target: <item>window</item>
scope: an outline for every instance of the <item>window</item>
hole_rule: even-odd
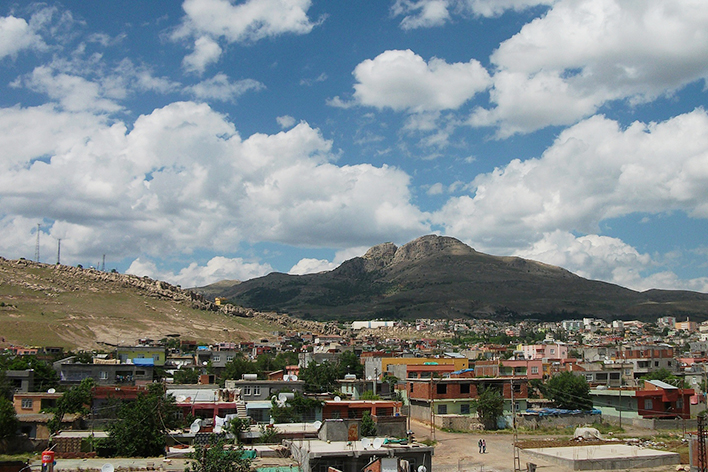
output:
[[[251,386],[244,386],[242,391],[243,393],[243,395],[251,395]]]
[[[659,366],[659,361],[654,361],[654,366],[657,367]]]
[[[672,366],[672,362],[670,361],[668,361],[668,367],[671,367]]]
[[[652,410],[653,408],[653,403],[652,399],[645,399],[644,405],[646,410]]]
[[[446,394],[447,392],[447,384],[441,383],[443,384],[440,383],[436,384],[436,390],[437,394]]]
[[[447,405],[445,404],[440,404],[442,405],[438,405],[437,412],[437,414],[447,414]]]
[[[468,383],[464,383],[460,384],[460,393],[463,394],[469,394],[470,392],[470,384]]]
[[[539,370],[538,372],[538,366],[532,366],[531,369],[531,373],[534,374],[538,374]]]
[[[593,380],[593,374],[585,374],[586,379],[588,382],[592,382]]]
[[[229,362],[233,361],[234,357],[233,355],[229,355],[226,357],[226,361]]]
[[[99,374],[99,379],[102,380],[107,380],[108,376],[107,372],[105,371],[100,371]]]
[[[413,392],[414,384],[412,383],[410,383],[410,392]]]
[[[220,360],[220,356],[218,355],[214,355],[212,358],[213,361],[215,362],[219,362]]]
[[[460,407],[460,414],[465,415],[471,414],[470,413],[470,405],[468,404],[461,404]]]
[[[32,409],[33,405],[33,399],[29,398],[23,398],[21,402],[21,408],[24,409]]]
[[[261,393],[261,386],[254,386],[253,389],[253,395],[260,395]]]
[[[555,354],[555,349],[553,348],[551,348],[550,351],[551,354]]]
[[[160,355],[158,354],[153,354],[153,360],[155,361],[159,361],[160,359]]]

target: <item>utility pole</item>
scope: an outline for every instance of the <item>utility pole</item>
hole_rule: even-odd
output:
[[[37,225],[37,234],[35,252],[35,261],[39,263],[40,255],[40,229],[41,225],[39,222]]]
[[[57,255],[57,265],[60,265],[60,258],[61,242],[61,238],[58,238]]]
[[[101,271],[105,272],[105,259],[106,257],[104,253],[102,259]],[[375,395],[375,390],[374,393]]]
[[[514,462],[514,472],[521,472],[520,459],[520,453],[518,445],[518,434],[516,416],[516,411],[514,391],[514,380],[512,375],[512,379],[510,380],[511,400],[512,423],[513,433],[513,440]]]

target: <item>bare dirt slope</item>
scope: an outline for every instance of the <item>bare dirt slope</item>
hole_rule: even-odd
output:
[[[199,295],[164,282],[134,276],[66,266],[42,264],[20,259],[15,261],[0,258],[0,345],[15,344],[87,349],[99,348],[105,344],[133,343],[140,338],[160,339],[170,335],[178,335],[182,338],[206,342],[253,340],[271,336],[274,331],[299,330],[318,332],[332,331],[329,327],[313,322],[305,322],[273,313],[261,313],[233,306],[219,307]]]

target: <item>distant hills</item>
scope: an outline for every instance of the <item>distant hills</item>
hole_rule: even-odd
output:
[[[702,320],[708,318],[708,295],[696,292],[657,290],[638,292],[614,284],[582,278],[562,268],[516,257],[499,257],[478,252],[454,238],[430,235],[422,237],[400,247],[390,243],[374,246],[364,256],[348,260],[332,271],[298,276],[276,273],[242,282],[223,282],[195,289],[208,297],[224,297],[239,305],[259,310],[284,312],[307,319],[325,320],[489,317],[561,319],[586,315],[609,319],[624,318],[651,320],[667,315]]]

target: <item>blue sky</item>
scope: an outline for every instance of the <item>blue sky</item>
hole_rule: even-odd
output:
[[[120,2],[2,3],[0,16],[0,256],[33,258],[40,223],[40,260],[56,263],[57,241],[61,239],[61,263],[95,265],[106,255],[106,267],[194,287],[225,279],[248,279],[273,271],[303,273],[327,270],[381,242],[401,244],[429,233],[453,236],[490,255],[517,255],[564,267],[578,274],[642,290],[656,288],[708,291],[708,121],[706,83],[708,72],[708,11],[703,0],[385,0],[362,2],[325,2],[314,0],[186,0],[182,2]]]

